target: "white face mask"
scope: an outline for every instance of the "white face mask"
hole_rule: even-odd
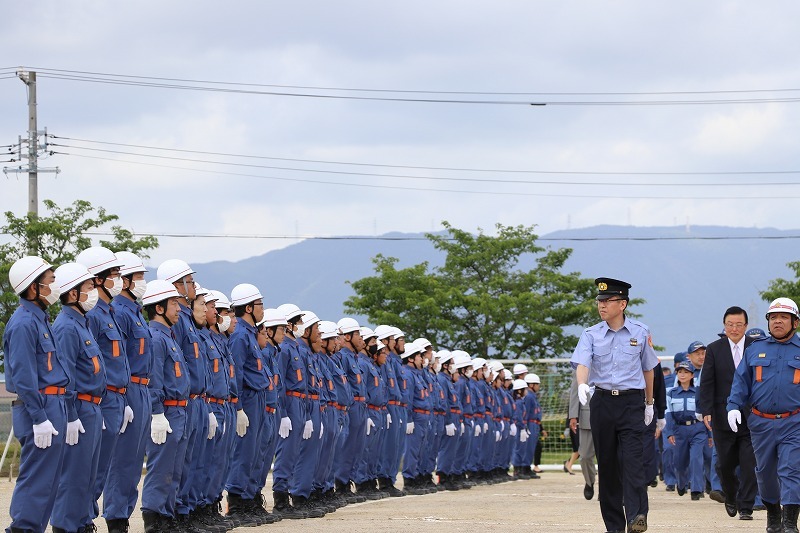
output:
[[[53,305],[59,298],[61,294],[61,290],[57,287],[55,282],[48,285],[42,284],[39,285],[47,286],[50,290],[50,294],[44,298],[48,305]]]
[[[467,378],[471,378],[474,372],[474,369],[472,368],[468,368],[465,375],[466,375]]]
[[[438,373],[441,371],[442,365],[441,363],[437,361],[434,365],[434,367],[433,367],[435,372]]]
[[[121,293],[123,289],[123,282],[121,277],[113,277],[112,280],[114,284],[112,288],[107,289],[111,297],[111,298],[115,297]]]
[[[79,304],[84,311],[84,312],[88,312],[95,308],[99,298],[99,294],[97,289],[93,288],[87,293],[82,292],[79,294],[87,294],[87,298],[85,302],[79,302]]]
[[[230,326],[231,322],[231,317],[226,315],[221,317],[221,321],[218,325],[218,328],[221,334],[227,331]]]
[[[430,362],[429,359],[423,358],[423,368],[428,368]]]
[[[298,324],[294,333],[295,338],[299,339],[303,336],[305,329],[304,325]]]
[[[134,280],[130,288],[130,292],[132,293],[135,299],[141,299],[145,292],[146,291],[147,283],[144,279]]]

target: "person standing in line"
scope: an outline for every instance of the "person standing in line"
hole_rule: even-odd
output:
[[[654,418],[653,370],[659,362],[654,351],[649,327],[624,315],[629,299],[630,283],[609,278],[598,278],[594,281],[598,289],[597,302],[601,322],[587,329],[582,333],[571,360],[577,376],[579,401],[584,405],[589,401],[590,385],[596,386],[591,401],[591,426],[598,457],[600,471],[606,473],[599,478],[599,497],[601,512],[607,531],[640,533],[647,530],[647,491],[643,468],[643,435]]]

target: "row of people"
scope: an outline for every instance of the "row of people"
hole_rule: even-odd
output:
[[[183,260],[167,260],[158,267],[155,280],[146,283],[144,263],[135,254],[93,247],[56,269],[37,256],[24,257],[12,266],[8,278],[21,302],[7,325],[3,339],[8,390],[19,395],[13,403],[13,428],[22,446],[20,472],[11,503],[11,533],[44,531],[49,520],[55,533],[94,532],[100,495],[109,533],[124,533],[138,501],[142,462],[147,459],[140,506],[146,533],[169,531],[223,531],[281,520],[320,517],[344,504],[371,499],[467,488],[479,483],[507,480],[510,464],[516,478],[536,477],[530,467],[542,418],[537,396],[540,378],[519,364],[509,373],[500,362],[474,358],[462,350],[436,352],[425,338],[406,343],[404,333],[394,326],[363,327],[351,317],[330,323],[290,303],[267,310],[260,290],[247,282],[236,286],[229,296],[196,284],[193,269]],[[272,513],[268,513],[263,491],[272,472]],[[48,307],[60,301],[62,308],[51,327],[48,318]],[[403,489],[394,487],[402,463]],[[221,515],[223,494],[227,494],[226,513]]]

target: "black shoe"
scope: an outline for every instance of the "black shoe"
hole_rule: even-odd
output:
[[[753,507],[753,511],[762,511],[766,510],[766,506],[762,505],[754,505]]]
[[[292,495],[292,507],[306,514],[306,518],[321,518],[325,516],[325,511],[309,502],[306,497]]]
[[[753,520],[753,518],[752,511],[745,509],[743,509],[739,511],[739,519],[742,520],[748,521]]]
[[[686,489],[684,488],[678,488],[677,490],[677,494],[680,496],[684,496],[686,493]]]
[[[106,519],[108,533],[128,533],[129,528],[129,524],[128,519]]]
[[[307,514],[299,509],[295,509],[289,502],[289,493],[273,491],[273,498],[274,503],[273,510],[273,514],[280,516],[281,519],[302,519],[309,518]]]
[[[708,495],[708,497],[718,503],[725,503],[725,493],[720,490],[712,490]]]
[[[643,514],[638,514],[634,519],[628,526],[628,533],[641,533],[647,531],[647,517]]]
[[[676,489],[675,485],[666,485],[666,489],[664,489],[668,492],[674,492]]]
[[[389,478],[381,478],[378,480],[379,486],[379,490],[384,493],[389,497],[400,497],[407,496],[405,492],[395,487],[392,482]]]
[[[650,487],[653,488],[657,487],[658,485],[658,480],[654,478],[649,484]]]
[[[693,492],[695,491],[691,492],[691,500],[697,501],[704,497],[704,493],[702,492]]]
[[[583,491],[584,498],[587,500],[591,500],[593,498],[594,494],[594,489],[593,485],[586,484]]]
[[[144,524],[144,533],[161,533],[161,524],[166,518],[157,513],[143,510],[142,512],[142,516]],[[56,532],[56,528],[53,528],[54,532]]]
[[[783,506],[782,517],[783,521],[782,524],[784,533],[800,533],[798,530],[798,517],[800,514],[800,505],[794,504],[787,504]]]
[[[782,512],[780,503],[771,503],[763,502],[767,513],[767,520],[766,533],[782,533],[783,529],[782,520]]]
[[[736,502],[730,502],[726,501],[725,504],[725,512],[732,518],[737,515],[735,514],[738,510],[736,507]],[[753,515],[752,511],[750,514]]]

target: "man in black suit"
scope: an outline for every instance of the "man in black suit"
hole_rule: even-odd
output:
[[[727,308],[723,318],[723,323],[726,335],[708,345],[700,386],[697,396],[697,412],[702,413],[705,424],[712,431],[718,459],[717,466],[722,488],[725,494],[725,508],[729,516],[735,517],[738,509],[740,520],[751,520],[753,506],[757,490],[755,471],[756,463],[744,409],[742,415],[743,419],[738,432],[732,432],[727,422],[726,404],[730,393],[735,371],[744,354],[744,350],[753,340],[745,336],[748,323],[747,311],[737,306]],[[735,471],[737,466],[741,469],[738,478]]]

